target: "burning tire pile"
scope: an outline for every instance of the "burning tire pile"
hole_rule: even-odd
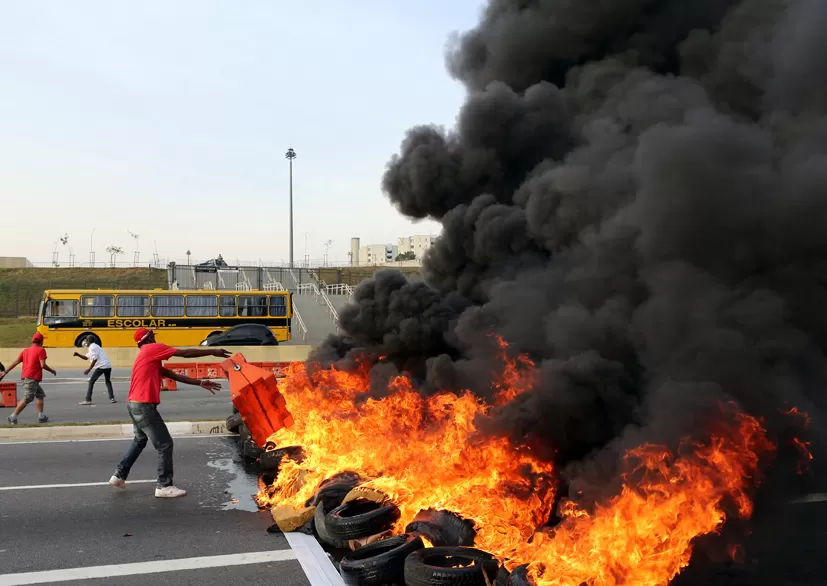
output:
[[[337,554],[339,572],[348,586],[412,586],[443,585],[484,586],[529,583],[518,571],[511,580],[508,573],[491,554],[472,547],[476,533],[472,523],[448,511],[422,510],[405,528],[405,533],[394,535],[393,528],[400,516],[399,508],[378,491],[361,488],[363,480],[358,474],[344,472],[326,480],[302,509],[274,507],[272,514],[280,531],[310,532],[329,550]],[[250,463],[257,463],[263,485],[271,485],[276,480],[282,462],[287,459],[299,464],[303,461],[303,452],[300,446],[278,447],[270,441],[264,446],[257,446],[241,415],[235,410],[227,419],[227,428],[232,433],[236,433],[239,455]]]

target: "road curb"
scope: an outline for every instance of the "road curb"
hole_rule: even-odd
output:
[[[133,427],[131,423],[125,424],[92,425],[84,426],[50,426],[21,428],[9,427],[0,428],[0,441],[22,441],[123,438],[133,437]],[[228,433],[224,420],[188,422],[168,422],[167,426],[172,436],[202,435],[220,435]]]

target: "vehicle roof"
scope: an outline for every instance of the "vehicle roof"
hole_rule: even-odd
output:
[[[256,289],[244,291],[224,290],[200,290],[196,289],[190,290],[144,289],[48,289],[43,292],[46,294],[88,294],[93,293],[130,294],[203,294],[226,295],[265,294],[277,294],[290,293],[286,290],[262,290]]]

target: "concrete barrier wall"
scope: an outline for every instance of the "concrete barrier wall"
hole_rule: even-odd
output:
[[[232,347],[226,349],[232,353],[242,353],[249,362],[288,362],[303,361],[307,359],[312,349],[310,345],[297,345],[291,346],[263,347],[259,346],[251,347]],[[68,368],[84,368],[85,363],[72,355],[76,350],[83,354],[83,349],[74,348],[47,348],[47,364],[56,370]],[[110,359],[114,368],[131,368],[138,352],[138,347],[125,347],[121,348],[105,348],[107,355]],[[0,349],[0,362],[7,366],[18,357],[22,349]],[[194,359],[173,358],[169,361],[177,362],[205,362],[220,361],[216,358],[207,357]]]

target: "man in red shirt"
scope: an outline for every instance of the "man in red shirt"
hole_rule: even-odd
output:
[[[43,412],[45,394],[40,384],[44,369],[56,376],[56,372],[46,364],[47,353],[43,347],[43,336],[39,333],[35,333],[32,338],[32,345],[21,353],[16,361],[11,364],[8,369],[0,373],[0,382],[6,374],[19,364],[23,364],[21,377],[25,393],[24,399],[19,402],[14,411],[7,419],[12,424],[17,424],[18,416],[25,408],[29,404],[34,401],[38,412],[38,423],[44,423],[48,421],[48,417]]]
[[[165,377],[186,384],[200,386],[213,394],[222,387],[211,380],[200,380],[176,374],[162,366],[162,362],[172,357],[191,358],[210,356],[225,358],[231,355],[224,349],[176,349],[156,342],[154,332],[140,327],[133,336],[140,349],[133,366],[130,388],[127,398],[127,408],[133,423],[134,439],[108,483],[119,488],[125,488],[125,482],[132,467],[150,439],[158,453],[158,477],[155,494],[159,498],[173,498],[186,495],[186,491],[173,485],[173,441],[163,419],[157,409],[160,402],[161,378]]]

